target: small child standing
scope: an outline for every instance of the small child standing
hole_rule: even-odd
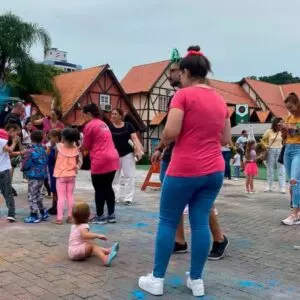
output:
[[[38,223],[47,219],[49,216],[44,208],[43,201],[42,191],[44,180],[47,175],[47,155],[45,150],[42,144],[43,136],[43,131],[35,131],[31,133],[31,138],[32,146],[26,152],[24,158],[22,162],[22,169],[27,179],[28,177],[28,200],[30,208],[30,215],[23,221],[26,223]]]
[[[69,239],[68,255],[71,260],[83,260],[89,257],[94,254],[105,266],[109,266],[113,260],[117,255],[119,248],[119,244],[115,243],[111,248],[103,248],[89,241],[91,240],[98,239],[106,241],[107,240],[106,236],[95,233],[90,232],[88,222],[90,215],[90,209],[88,204],[82,202],[75,204],[72,210],[72,214],[75,224],[71,226],[70,238]]]
[[[31,145],[31,140],[30,136],[32,131],[33,126],[30,118],[28,118],[25,120],[24,127],[22,130],[22,143],[23,149],[29,149]],[[23,182],[25,183],[29,182],[28,181],[24,173],[23,174]]]
[[[6,205],[8,209],[8,213],[7,220],[10,222],[16,222],[15,215],[15,202],[13,194],[12,185],[12,179],[10,171],[11,167],[11,163],[9,153],[13,152],[20,139],[18,136],[18,132],[21,130],[17,124],[9,124],[4,129],[0,129],[0,191],[5,199]],[[10,147],[7,145],[9,138],[13,141]]]
[[[56,146],[57,150],[57,156],[54,171],[54,177],[56,177],[56,185],[58,198],[57,209],[57,218],[54,223],[58,225],[63,225],[63,215],[65,203],[65,199],[67,202],[68,214],[67,223],[72,223],[72,210],[74,199],[73,192],[74,192],[76,176],[78,171],[79,155],[80,154],[77,146],[76,145],[80,138],[80,135],[78,130],[74,128],[65,128],[62,132],[62,143],[58,143]]]
[[[242,150],[241,149],[237,149],[237,153],[234,156],[233,160],[234,174],[234,180],[239,180],[240,176],[241,160],[241,154]]]
[[[56,179],[54,176],[54,171],[56,159],[57,151],[56,145],[61,141],[61,134],[59,130],[54,129],[52,130],[51,130],[48,137],[49,141],[49,147],[47,147],[48,159],[48,171],[50,182],[50,187],[52,195],[52,206],[49,210],[48,208],[48,213],[51,215],[56,215],[57,213],[57,202],[58,200],[56,186]]]
[[[251,194],[255,193],[254,186],[254,177],[258,175],[258,169],[256,161],[256,152],[255,150],[256,146],[256,142],[254,141],[248,141],[246,145],[245,161],[246,165],[245,167],[246,183],[246,188],[245,193],[249,193]]]

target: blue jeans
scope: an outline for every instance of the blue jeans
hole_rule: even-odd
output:
[[[160,167],[160,180],[162,184],[165,177],[166,172],[169,165],[169,162],[167,162],[163,160],[161,160]]]
[[[186,205],[189,204],[189,216],[191,228],[191,266],[190,275],[192,279],[201,279],[204,266],[208,256],[210,244],[209,216],[214,202],[222,186],[224,176],[224,172],[219,172],[208,175],[197,177],[175,177],[166,175],[163,182],[160,205],[160,217],[156,239],[155,260],[153,275],[158,278],[164,277],[174,246],[175,236],[176,230]]]
[[[290,181],[292,180],[296,180],[296,184],[291,184],[292,196],[292,202],[293,208],[300,208],[300,144],[286,144],[286,146],[284,156],[284,164],[286,169],[287,177],[288,175]]]
[[[234,166],[234,177],[236,178],[240,178],[240,166]]]
[[[230,151],[222,151],[222,153],[225,163],[225,172],[224,177],[230,179],[231,179],[231,173],[230,160],[232,156],[232,152]]]

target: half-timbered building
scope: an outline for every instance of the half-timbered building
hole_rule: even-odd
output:
[[[93,103],[97,104],[103,113],[103,116],[106,122],[109,122],[109,114],[113,108],[121,108],[125,113],[125,121],[131,122],[138,132],[143,132],[145,129],[145,125],[131,102],[127,96],[124,90],[108,64],[103,65],[69,73],[62,74],[54,77],[54,81],[60,95],[61,109],[64,123],[75,126],[82,126],[84,122],[82,110],[83,106],[89,103]],[[43,116],[48,116],[53,105],[54,101],[52,95],[31,95],[33,103],[38,109]]]
[[[121,83],[131,102],[137,111],[147,128],[143,135],[144,145],[146,153],[150,153],[157,145],[161,136],[163,125],[167,112],[169,99],[173,94],[175,90],[170,84],[168,80],[168,73],[170,65],[170,61],[162,61],[133,67],[122,80]]]

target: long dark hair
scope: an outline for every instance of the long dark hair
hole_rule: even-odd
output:
[[[271,128],[274,132],[278,132],[279,130],[278,125],[283,119],[279,117],[277,117],[273,119],[272,123]]]

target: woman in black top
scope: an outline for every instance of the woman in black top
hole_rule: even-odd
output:
[[[135,156],[140,158],[143,153],[143,147],[138,138],[135,130],[131,124],[123,121],[124,114],[122,110],[118,108],[112,110],[111,119],[112,123],[110,126],[110,128],[115,146],[118,152],[120,159],[120,169],[116,173],[113,184],[114,189],[116,197],[116,202],[119,202],[123,197],[124,204],[127,205],[133,204],[132,203],[135,190]],[[124,181],[124,186],[123,195],[120,194],[120,176],[123,169]]]

